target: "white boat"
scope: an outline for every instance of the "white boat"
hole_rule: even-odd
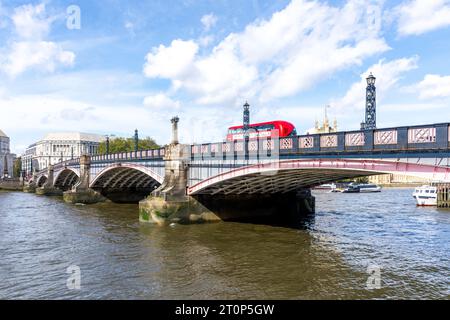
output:
[[[381,192],[382,189],[383,188],[375,184],[357,184],[359,185],[355,185],[359,188],[361,194],[362,193],[377,192]]]
[[[417,205],[420,206],[436,206],[437,204],[437,186],[424,185],[423,186],[415,188],[414,193],[413,191],[413,196],[416,200]]]
[[[341,190],[342,193],[360,193],[360,189],[358,185],[354,185],[350,184],[349,186]]]
[[[323,184],[316,187],[313,189],[320,190],[334,190],[336,187],[337,186],[333,183],[329,184]]]

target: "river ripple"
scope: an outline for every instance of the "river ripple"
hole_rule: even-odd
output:
[[[400,298],[449,299],[450,292],[450,211],[433,208],[415,208],[410,189],[386,189],[380,194],[340,194],[316,192],[317,212],[314,217],[305,218],[302,230],[240,223],[222,223],[168,227],[160,227],[138,223],[138,205],[101,204],[89,206],[66,205],[61,199],[42,197],[30,194],[0,192],[0,299],[328,299],[391,299]],[[69,290],[65,284],[69,276],[66,271],[72,264],[81,268],[81,290]],[[379,267],[381,271],[381,288],[369,290],[366,286],[368,265]]]

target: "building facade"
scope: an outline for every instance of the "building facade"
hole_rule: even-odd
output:
[[[13,169],[15,158],[16,158],[14,154],[11,154],[10,149],[10,139],[4,132],[0,130],[0,178],[9,178],[13,177]]]
[[[41,140],[29,146],[22,156],[22,170],[28,175],[32,174],[33,170],[41,170],[46,168],[51,164],[55,164],[64,161],[79,157],[82,155],[94,155],[98,153],[99,144],[106,139],[104,136],[100,135],[76,132],[69,132],[65,133],[52,133],[48,134]]]
[[[337,132],[338,128],[337,125],[337,121],[335,118],[331,127],[330,123],[327,113],[327,109],[325,108],[324,116],[321,126],[318,120],[315,121],[315,127],[308,130],[307,130],[306,134],[317,134],[330,133]]]
[[[423,178],[410,176],[406,175],[396,174],[385,174],[381,175],[371,176],[369,178],[369,182],[377,184],[389,185],[390,184],[400,185],[419,184],[426,184],[431,182],[431,180]]]

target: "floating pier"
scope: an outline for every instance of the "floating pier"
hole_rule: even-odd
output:
[[[442,208],[450,208],[450,183],[438,183],[436,184],[437,188],[437,207]]]

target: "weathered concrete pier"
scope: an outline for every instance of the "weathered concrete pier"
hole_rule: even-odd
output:
[[[37,180],[36,171],[33,170],[32,177],[29,181],[26,181],[24,180],[22,191],[26,193],[36,193],[37,186],[36,182]]]
[[[63,193],[63,198],[66,202],[75,204],[77,203],[88,204],[92,204],[108,200],[98,192],[90,188],[90,180],[91,160],[89,156],[85,155],[80,158],[80,176],[77,183],[72,187],[72,189]]]
[[[40,195],[51,196],[59,196],[63,194],[62,190],[55,187],[54,184],[54,166],[50,165],[47,170],[47,178],[43,185],[40,187],[36,188],[36,194]]]
[[[187,182],[189,151],[189,145],[180,144],[178,140],[178,125],[179,119],[176,117],[171,120],[172,124],[172,141],[165,151],[165,173],[164,180],[159,188],[154,191],[149,197],[139,203],[139,219],[143,222],[153,222],[161,225],[174,222],[185,223],[199,222],[220,221],[220,218],[194,198],[186,194],[187,190]]]

